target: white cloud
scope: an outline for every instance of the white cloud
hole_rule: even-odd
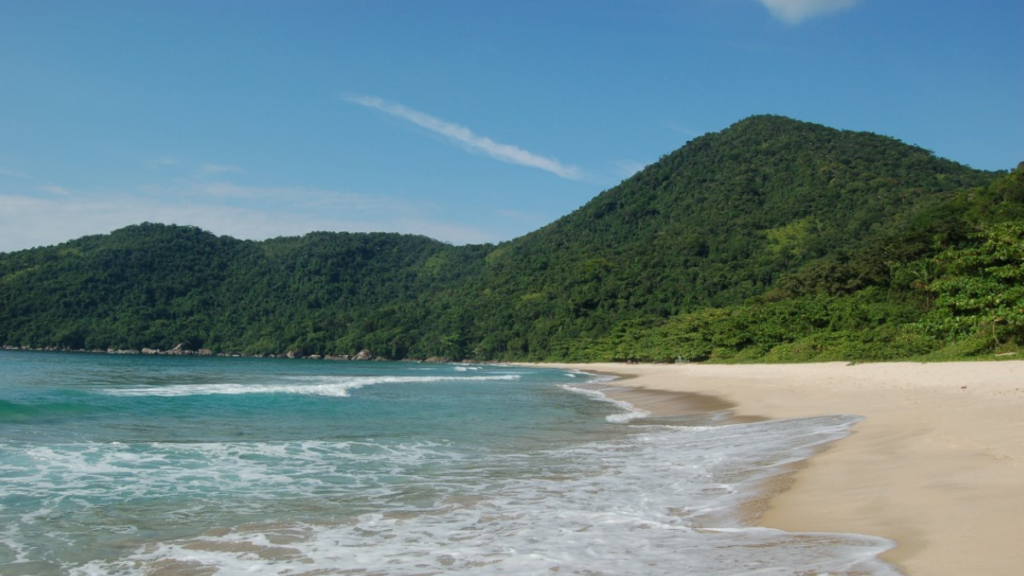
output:
[[[425,113],[404,106],[400,104],[388,102],[376,97],[368,96],[353,96],[346,99],[350,102],[375,109],[407,121],[446,137],[464,146],[471,151],[485,154],[500,161],[541,169],[567,179],[578,180],[583,177],[578,167],[563,164],[556,160],[538,155],[509,144],[504,144],[476,134],[466,127],[445,121]]]
[[[757,0],[766,6],[773,15],[791,24],[798,24],[810,17],[828,13],[851,7],[860,0]]]

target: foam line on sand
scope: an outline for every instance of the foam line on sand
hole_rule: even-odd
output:
[[[576,369],[622,375],[616,386],[714,396],[734,405],[738,415],[786,418],[829,414],[855,414],[865,417],[849,437],[828,447],[795,473],[790,489],[772,497],[759,523],[789,531],[848,532],[884,536],[898,544],[884,556],[911,576],[1018,575],[1024,567],[1024,406],[1024,361],[995,362],[759,365],[666,365],[582,364],[562,365]],[[648,400],[655,404],[666,397],[652,394]]]

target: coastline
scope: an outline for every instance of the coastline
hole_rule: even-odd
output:
[[[699,394],[689,400],[695,410],[707,402],[731,408],[739,418],[788,418],[834,414],[855,414],[866,418],[852,428],[852,435],[828,446],[769,491],[759,525],[791,531],[859,533],[885,537],[898,544],[882,556],[911,576],[976,574],[1005,575],[1018,574],[1024,558],[1019,539],[1024,530],[1024,361],[848,364],[843,362],[785,365],[725,365],[543,364],[621,376],[609,385],[629,390],[608,395],[657,414],[675,411],[688,402],[663,393]]]

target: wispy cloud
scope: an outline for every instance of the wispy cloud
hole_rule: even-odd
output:
[[[51,185],[43,185],[38,187],[38,190],[51,194],[68,197],[73,196],[74,192],[66,188],[60,186],[49,184]]]
[[[30,175],[26,173],[1,167],[0,168],[0,176],[4,176],[14,178],[25,180],[34,181],[35,179]]]
[[[405,120],[450,139],[471,151],[484,154],[501,161],[544,170],[566,179],[577,180],[583,179],[581,172],[577,167],[563,164],[557,160],[539,155],[509,144],[500,143],[486,137],[478,135],[467,127],[452,123],[396,103],[388,102],[375,96],[350,96],[346,98],[349,102],[375,109]]]
[[[243,173],[242,169],[234,166],[206,163],[201,166],[201,173],[206,174],[240,173]]]
[[[26,181],[32,184],[35,190],[49,194],[63,196],[71,196],[75,193],[73,190],[48,182],[41,181],[30,174],[23,172],[0,167],[0,176],[8,177]]]
[[[851,7],[861,0],[757,0],[766,6],[772,14],[790,24],[798,24],[808,18],[832,12]]]
[[[171,156],[165,155],[153,159],[148,162],[149,167],[162,167],[175,166],[179,164],[178,160]]]

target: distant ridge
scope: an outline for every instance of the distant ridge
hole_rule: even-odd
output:
[[[720,131],[696,138],[568,215],[530,234],[498,245],[452,246],[417,235],[322,233],[254,242],[216,236],[192,227],[144,224],[55,246],[0,255],[0,345],[92,349],[187,348],[253,354],[296,352],[321,355],[351,355],[366,348],[386,358],[563,359],[677,359],[686,349],[692,358],[727,359],[746,353],[763,356],[808,334],[779,334],[774,343],[721,343],[695,355],[687,339],[702,329],[691,325],[663,335],[671,326],[702,311],[733,307],[746,312],[765,306],[797,305],[818,293],[839,299],[855,294],[896,307],[888,339],[929,313],[939,292],[893,283],[903,266],[984,240],[970,235],[984,225],[1016,220],[1019,198],[1006,191],[1019,184],[1019,171],[1008,175],[975,170],[888,137],[834,129],[778,116],[753,116]],[[931,353],[968,336],[935,333],[902,354]],[[860,336],[875,328],[865,324],[850,329]],[[647,342],[649,353],[625,342]],[[825,345],[815,355],[838,349]]]

